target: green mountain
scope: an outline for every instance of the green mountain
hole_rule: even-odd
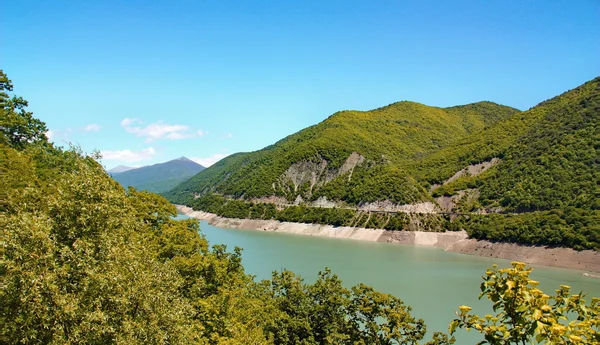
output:
[[[336,113],[317,125],[307,128],[259,151],[233,155],[224,159],[167,194],[174,201],[193,193],[215,193],[243,199],[277,196],[293,201],[299,197],[305,200],[313,200],[321,196],[354,204],[382,199],[388,199],[398,203],[409,203],[427,199],[426,191],[407,174],[404,168],[409,162],[420,159],[470,134],[478,132],[520,111],[515,109],[487,102],[448,108],[431,107],[412,102],[400,102],[370,111],[344,111]],[[335,190],[326,186],[336,186]],[[349,185],[343,181],[350,181]]]
[[[430,203],[434,211],[467,214],[452,223],[448,220],[420,221],[420,228],[425,230],[466,229],[472,237],[494,240],[545,245],[564,245],[576,248],[600,248],[598,169],[598,118],[600,103],[600,77],[523,112],[489,102],[446,108],[431,107],[411,102],[401,102],[370,111],[342,111],[314,126],[305,129],[259,151],[231,155],[165,194],[170,201],[230,216],[264,218],[271,217],[284,220],[321,222],[393,229],[406,228],[406,215],[395,221],[392,216],[369,215],[365,224],[357,213],[369,210],[398,211],[401,205]],[[280,211],[257,202],[277,203],[279,207],[294,204],[302,208],[302,212],[295,209]],[[315,210],[314,206],[336,206],[338,212]],[[251,210],[260,206],[262,213]],[[314,216],[299,216],[303,212]]]
[[[139,190],[145,190],[158,193],[167,191],[205,169],[204,167],[184,157],[166,162],[144,167],[132,169],[116,173],[111,173],[111,177],[125,187],[132,186]]]

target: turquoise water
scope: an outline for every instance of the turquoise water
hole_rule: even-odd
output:
[[[318,271],[328,267],[344,281],[344,285],[348,287],[362,282],[384,292],[393,294],[412,307],[413,316],[425,319],[429,331],[447,331],[447,327],[459,305],[469,305],[480,315],[493,312],[489,300],[478,300],[481,277],[494,263],[502,267],[510,267],[510,261],[506,260],[486,258],[447,252],[431,247],[368,242],[256,231],[216,228],[202,221],[201,230],[211,244],[226,244],[231,251],[236,245],[243,248],[243,264],[247,273],[253,274],[259,279],[270,279],[273,270],[287,269],[304,276],[307,283],[316,280]],[[580,271],[543,267],[531,265],[535,268],[531,275],[532,279],[540,281],[540,288],[550,295],[562,284],[570,285],[574,292],[584,291],[588,296],[587,300],[600,296],[600,279],[584,277]],[[460,331],[456,344],[472,344],[481,339],[477,334]]]

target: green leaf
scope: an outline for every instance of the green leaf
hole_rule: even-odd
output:
[[[455,319],[450,324],[448,329],[451,336],[452,335],[453,335],[455,331],[459,324],[459,320]]]

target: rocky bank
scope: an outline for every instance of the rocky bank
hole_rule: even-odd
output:
[[[329,225],[282,222],[274,220],[235,219],[221,217],[214,214],[201,211],[195,211],[187,206],[176,205],[179,212],[188,216],[206,221],[213,226],[238,229],[267,231],[305,235],[349,239],[367,241],[417,245],[435,246],[447,251],[466,254],[520,261],[532,264],[565,268],[600,273],[600,253],[590,250],[578,251],[568,248],[553,248],[528,246],[506,243],[495,243],[470,239],[465,231],[439,233],[433,232],[411,231],[390,231],[379,229],[372,229],[348,227],[337,227]],[[598,277],[598,275],[586,274],[591,277]]]

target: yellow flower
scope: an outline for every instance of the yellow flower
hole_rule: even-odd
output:
[[[463,305],[459,307],[459,310],[464,313],[468,312],[468,311],[472,310],[472,308],[468,306]]]
[[[556,324],[551,327],[551,331],[553,334],[557,334],[562,332],[567,329],[566,328],[565,326],[558,324]]]
[[[518,270],[519,270],[523,269],[526,265],[526,264],[522,262],[514,261],[515,262],[511,262],[511,265]]]

